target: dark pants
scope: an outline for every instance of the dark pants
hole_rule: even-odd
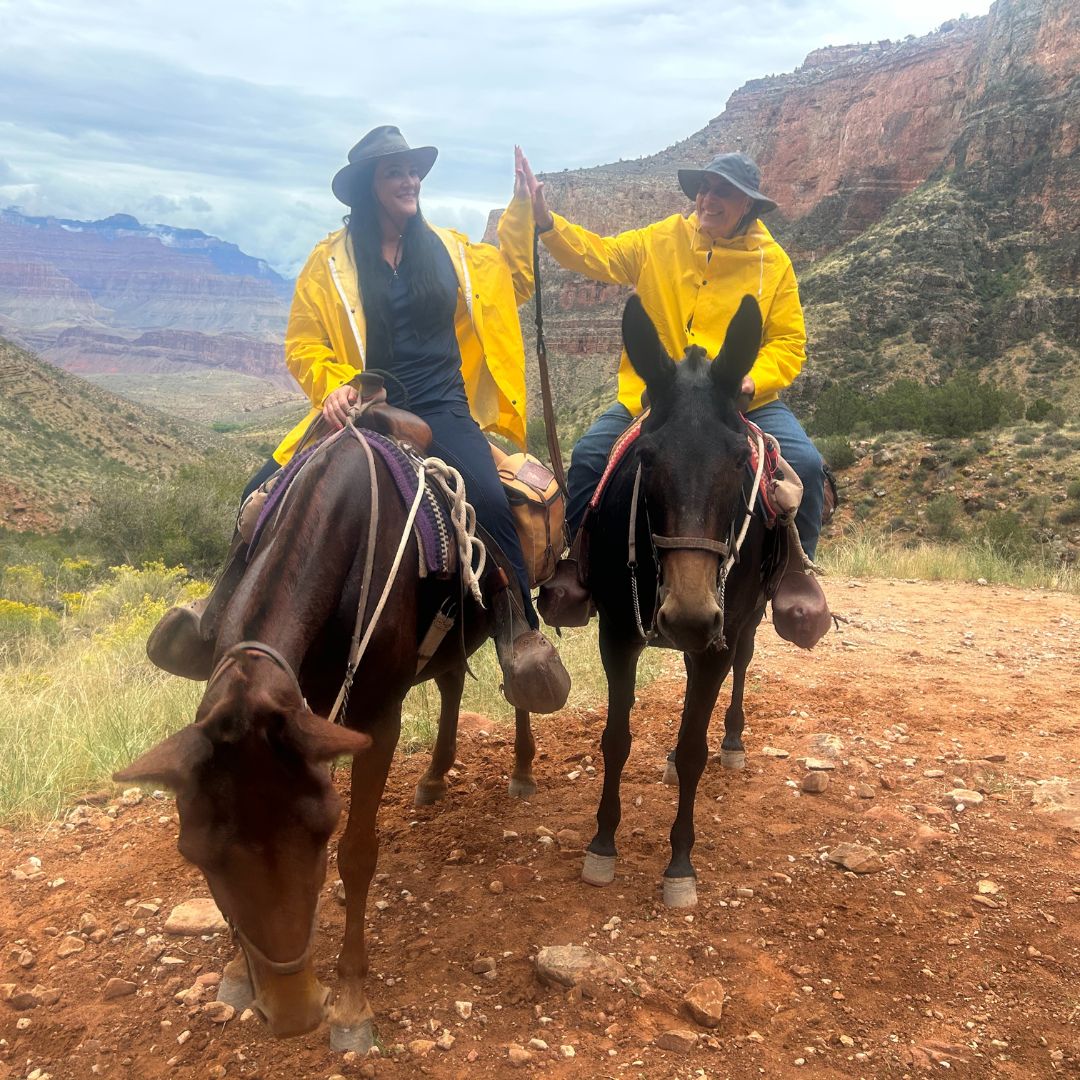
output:
[[[486,439],[468,410],[462,406],[450,406],[422,416],[431,428],[434,437],[428,455],[443,459],[461,474],[465,482],[467,500],[475,509],[477,521],[498,545],[511,565],[523,603],[526,618],[533,629],[539,629],[539,621],[532,600],[524,558],[507,499]],[[254,475],[244,489],[243,499],[268,479],[280,466],[272,457]]]
[[[510,509],[487,441],[478,425],[464,406],[450,406],[444,409],[421,416],[432,428],[433,441],[428,455],[441,458],[460,472],[465,482],[467,500],[474,508],[478,522],[494,540],[508,560],[516,577],[528,622],[535,629],[539,629],[539,620],[533,605],[523,554]]]
[[[802,502],[796,517],[796,524],[802,546],[809,557],[813,560],[820,532],[824,493],[824,475],[821,456],[789,408],[778,400],[751,411],[747,416],[763,430],[776,438],[782,455],[799,476],[804,488]],[[623,405],[617,403],[602,414],[575,445],[567,478],[568,494],[567,518],[572,535],[576,531],[605,468],[612,445],[633,418]]]

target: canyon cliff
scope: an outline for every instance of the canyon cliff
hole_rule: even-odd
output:
[[[262,261],[243,254],[237,247],[195,230],[145,225],[122,213],[97,222],[28,217],[12,209],[0,211],[0,330],[60,366],[86,374],[224,368],[292,385],[282,366],[282,343],[292,285]]]
[[[780,205],[766,223],[792,256],[800,280],[808,327],[808,364],[787,397],[807,412],[818,389],[836,380],[872,390],[905,373],[936,380],[964,367],[985,372],[1025,393],[1057,396],[1074,407],[1080,404],[1080,9],[1075,0],[998,0],[985,17],[953,20],[925,37],[816,50],[795,72],[752,81],[733,93],[723,113],[698,133],[648,158],[544,175],[549,205],[572,221],[606,235],[692,209],[675,181],[679,166],[701,166],[722,151],[742,150],[759,161],[765,189]],[[547,335],[557,399],[571,438],[611,395],[619,350],[618,325],[626,290],[586,281],[543,256]]]

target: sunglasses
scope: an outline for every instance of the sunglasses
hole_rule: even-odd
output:
[[[715,181],[706,179],[701,182],[698,193],[703,195],[710,194],[722,198],[728,198],[742,195],[744,193],[734,185],[727,180],[721,179]]]

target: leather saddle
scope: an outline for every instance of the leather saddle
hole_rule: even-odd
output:
[[[380,375],[365,372],[354,378],[351,382],[359,392],[358,411],[354,421],[357,427],[374,431],[379,434],[407,443],[420,453],[427,453],[432,441],[432,433],[429,425],[417,415],[388,404],[384,381]]]

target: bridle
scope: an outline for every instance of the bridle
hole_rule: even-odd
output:
[[[305,948],[298,958],[282,962],[272,960],[260,949],[240,929],[230,914],[222,913],[235,941],[239,944],[244,954],[253,988],[257,990],[252,963],[253,959],[273,975],[284,976],[296,974],[306,969],[310,961],[314,945],[316,910]],[[247,652],[267,658],[288,675],[300,699],[304,700],[297,677],[292,667],[280,652],[261,642],[249,640],[240,642],[228,649],[215,667],[207,683],[207,690],[231,666],[236,663],[239,654]]]
[[[722,628],[724,614],[726,579],[731,569],[737,562],[753,516],[765,465],[764,439],[760,430],[751,425],[748,429],[747,439],[756,443],[757,463],[749,498],[744,500],[745,512],[737,535],[733,518],[727,541],[695,536],[666,536],[653,532],[649,526],[653,560],[656,567],[656,588],[650,625],[647,630],[642,622],[637,574],[637,520],[639,508],[644,502],[640,488],[643,467],[639,457],[635,473],[629,521],[627,567],[630,573],[632,603],[636,627],[640,638],[648,645],[658,637],[656,622],[660,604],[661,580],[661,565],[657,549],[674,550],[704,550],[719,556],[716,591],[716,600],[720,610]],[[728,647],[722,629],[718,644],[721,649]],[[648,524],[648,508],[645,504],[645,517]]]

